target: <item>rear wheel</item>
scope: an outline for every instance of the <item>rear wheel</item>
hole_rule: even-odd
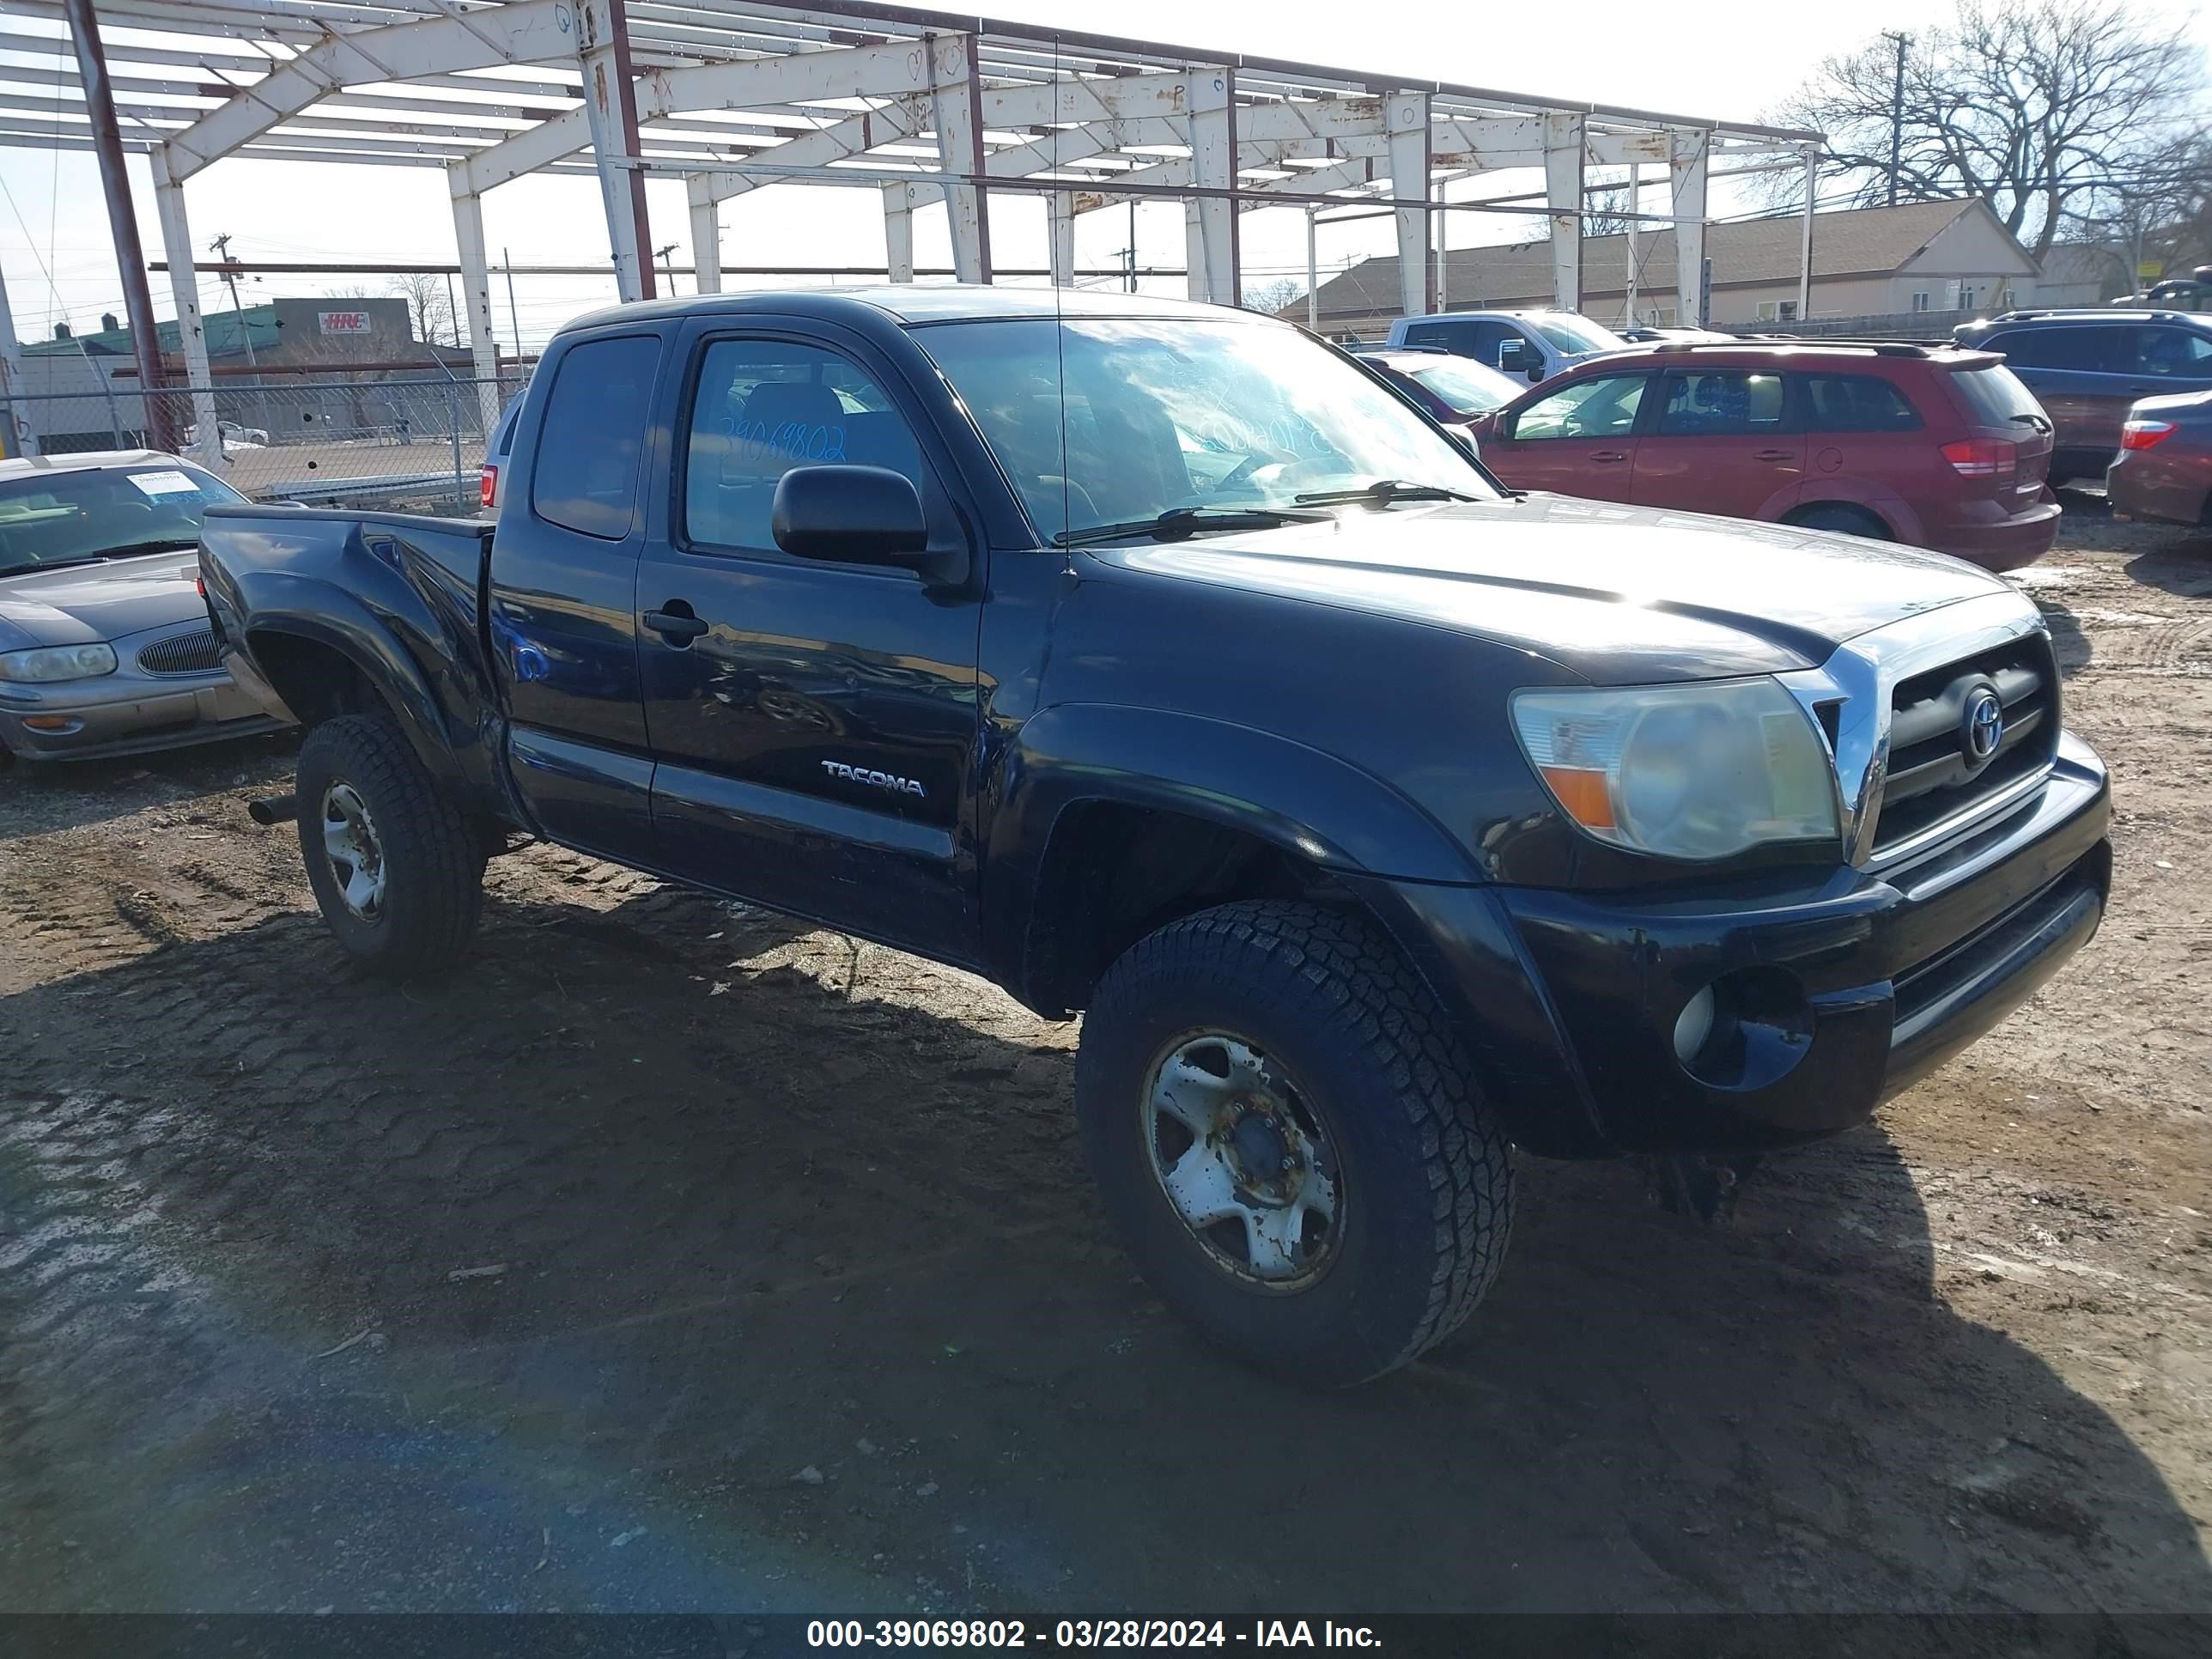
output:
[[[1887,526],[1869,510],[1844,503],[1818,503],[1798,508],[1785,516],[1784,522],[1800,527],[1850,534],[1884,541],[1894,539]]]
[[[1206,1335],[1248,1361],[1318,1386],[1352,1385],[1404,1364],[1463,1323],[1496,1276],[1510,1229],[1513,1189],[1507,1145],[1475,1091],[1469,1060],[1427,988],[1387,942],[1360,921],[1302,902],[1260,902],[1230,904],[1177,921],[1138,943],[1107,972],[1085,1017],[1076,1094],[1086,1152],[1105,1203],[1140,1268],[1164,1299]]]
[[[372,973],[398,978],[443,967],[462,955],[480,914],[485,848],[467,818],[444,796],[405,739],[384,717],[348,714],[317,725],[302,744],[297,768],[298,830],[307,876],[326,923],[351,958]]]

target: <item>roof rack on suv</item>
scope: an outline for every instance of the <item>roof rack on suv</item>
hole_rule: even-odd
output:
[[[1762,344],[1785,344],[1792,346],[1836,347],[1872,351],[1878,356],[1916,357],[1927,356],[1943,347],[1936,343],[1853,337],[1820,337],[1759,336],[1727,343],[1705,342],[1680,342],[1655,343],[1644,348],[1655,354],[1686,354],[1701,351],[1730,351]]]
[[[1966,326],[2051,319],[2093,319],[2111,322],[2148,319],[2170,322],[2191,320],[2197,314],[2165,307],[2042,307],[2011,309],[1992,317],[1974,319]]]

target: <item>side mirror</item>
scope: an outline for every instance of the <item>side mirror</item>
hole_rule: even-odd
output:
[[[1528,347],[1525,340],[1516,337],[1502,341],[1498,348],[1498,366],[1501,372],[1510,374],[1522,373],[1527,367]]]
[[[932,563],[927,521],[918,490],[905,475],[884,468],[842,464],[797,467],[785,473],[777,484],[771,507],[771,530],[778,547],[795,556],[827,562],[921,569]]]

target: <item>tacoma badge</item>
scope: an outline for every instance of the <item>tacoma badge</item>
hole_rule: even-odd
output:
[[[825,772],[836,778],[917,797],[926,797],[926,790],[919,781],[877,770],[857,768],[841,762],[824,760],[821,764]]]

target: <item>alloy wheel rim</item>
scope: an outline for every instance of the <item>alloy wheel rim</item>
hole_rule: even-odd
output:
[[[373,921],[380,918],[388,872],[374,820],[362,798],[349,783],[333,782],[324,793],[320,813],[324,847],[336,888],[349,911],[358,919]]]
[[[1248,1284],[1274,1291],[1301,1290],[1318,1279],[1334,1261],[1343,1231],[1343,1180],[1334,1146],[1314,1104],[1285,1069],[1255,1044],[1231,1032],[1205,1030],[1178,1037],[1164,1048],[1147,1074],[1139,1109],[1149,1164],[1170,1206],[1217,1267]]]

